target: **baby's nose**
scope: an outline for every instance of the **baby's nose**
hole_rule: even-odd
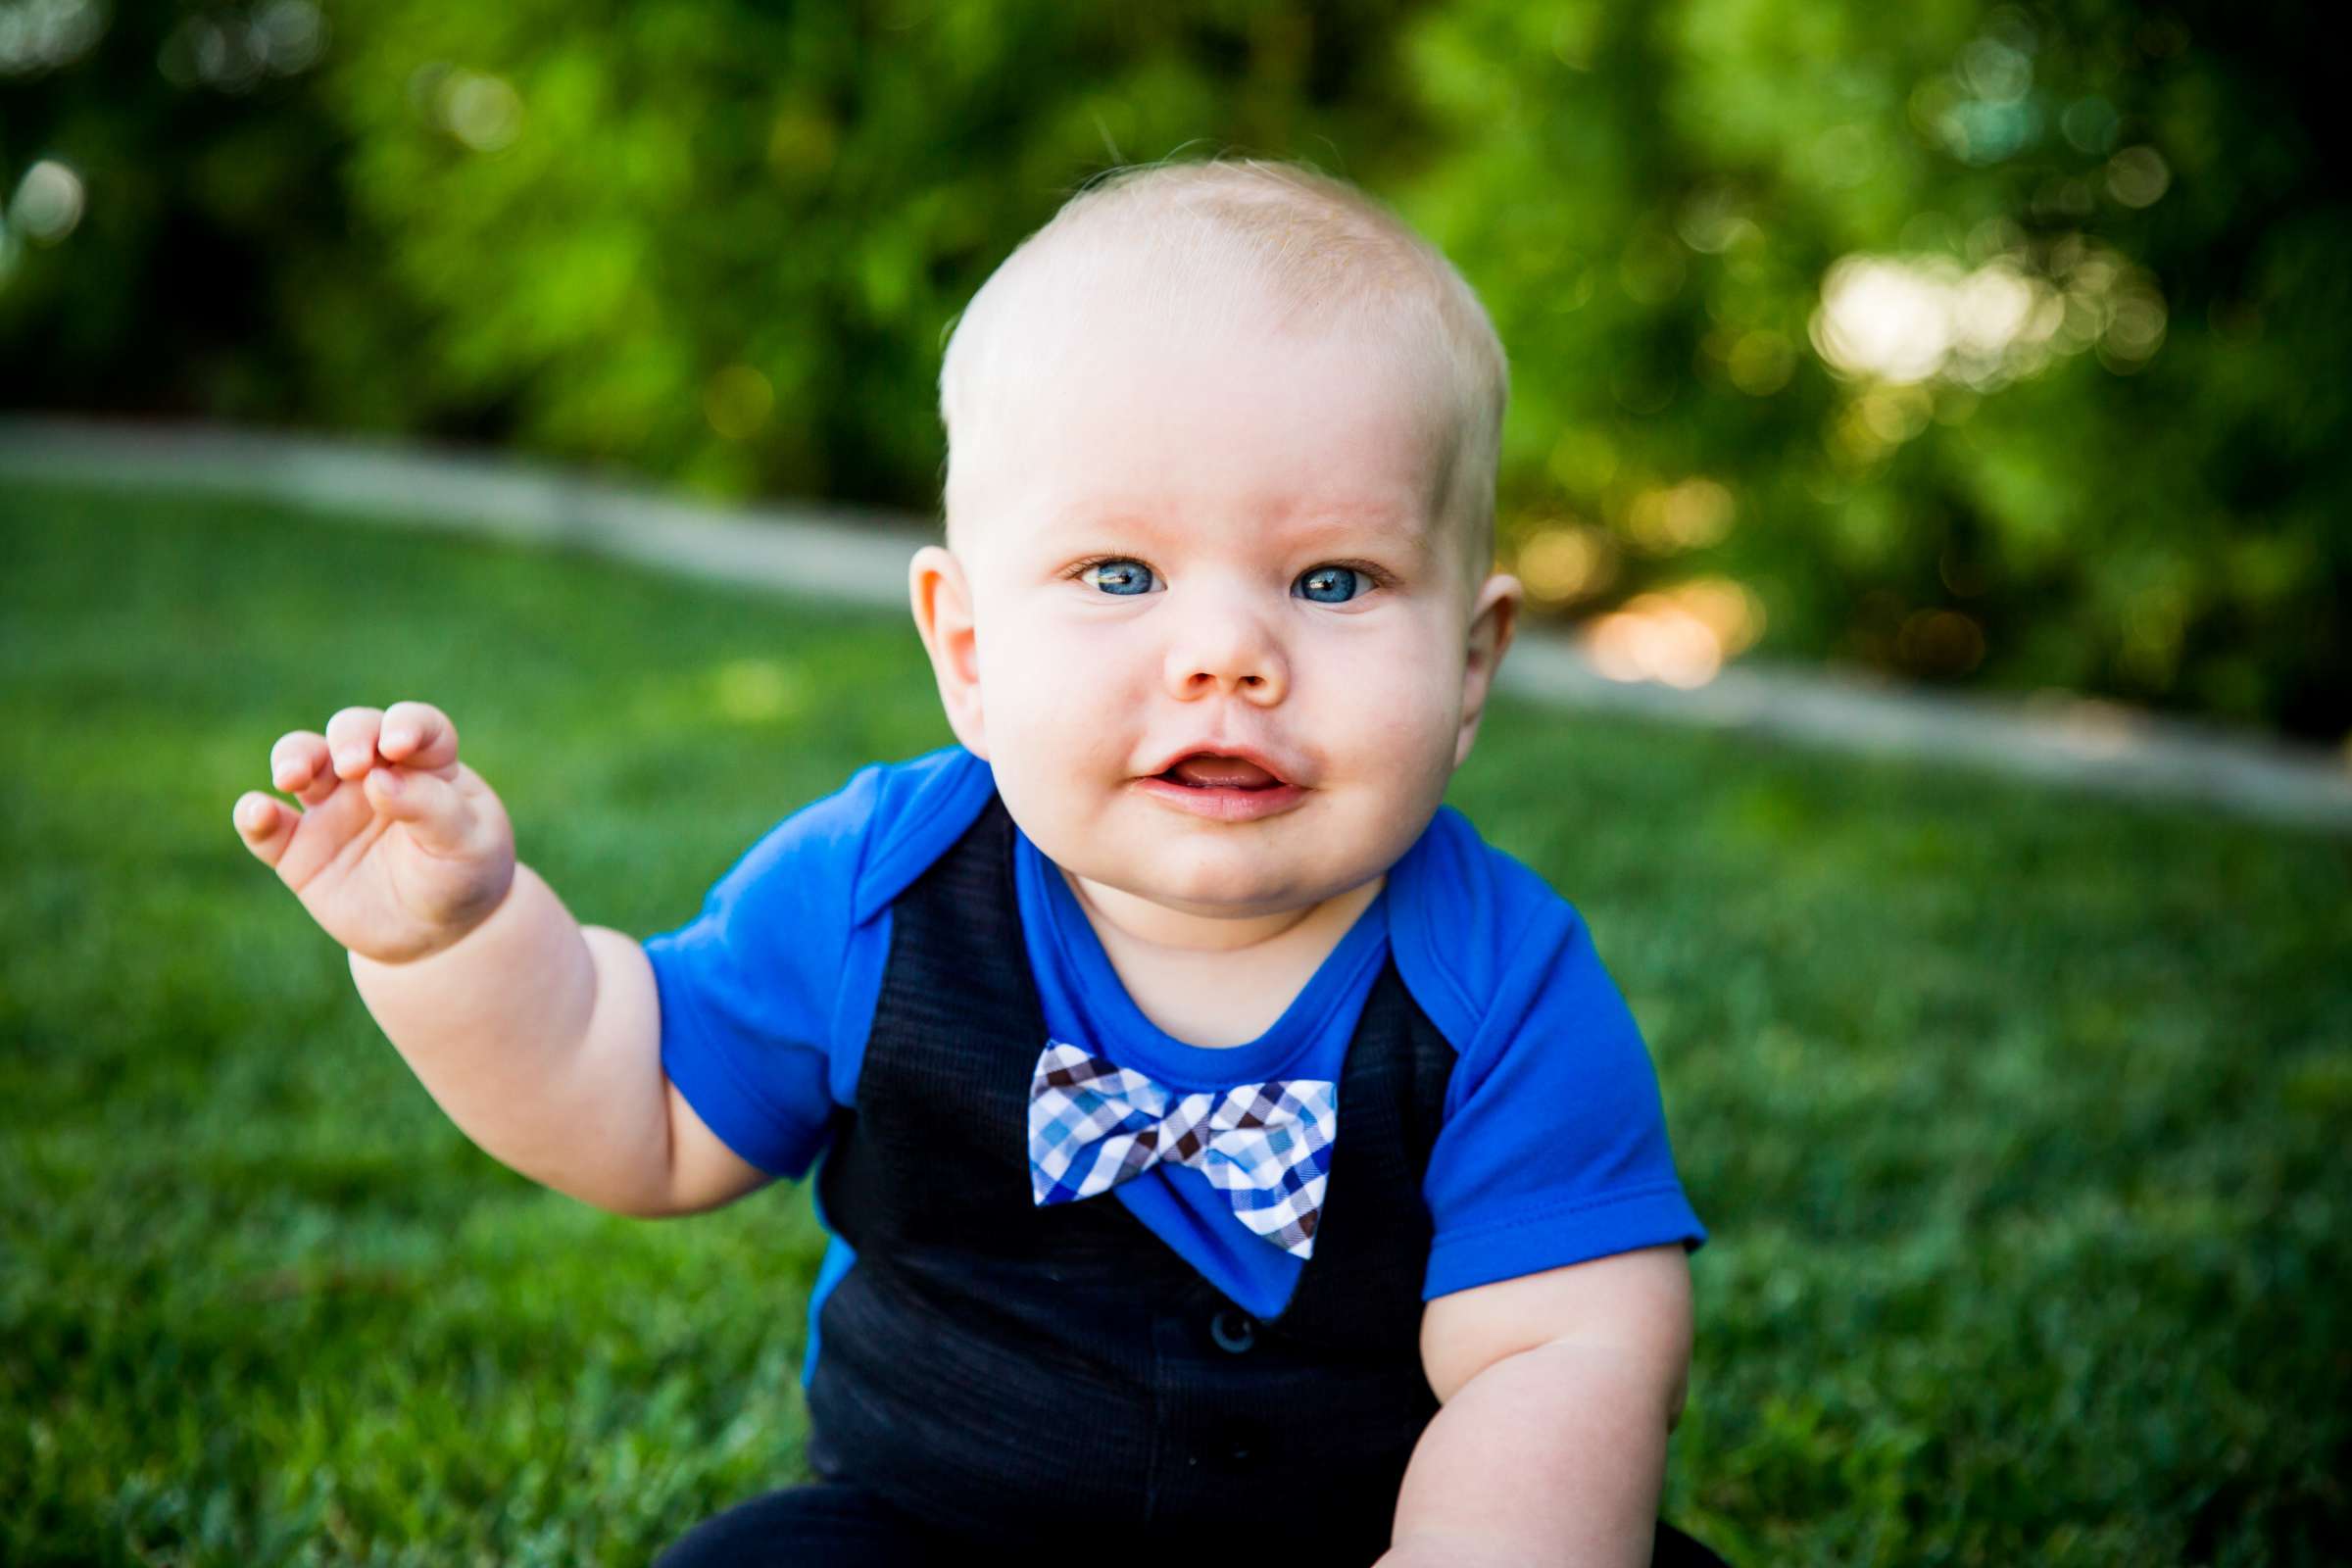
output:
[[[1256,704],[1279,702],[1287,689],[1287,666],[1278,641],[1261,622],[1246,614],[1201,615],[1190,621],[1167,651],[1165,672],[1170,693],[1186,701],[1218,694],[1245,696]]]

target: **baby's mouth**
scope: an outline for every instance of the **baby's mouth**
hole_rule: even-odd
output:
[[[1284,781],[1264,768],[1243,759],[1200,754],[1184,760],[1157,776],[1163,779],[1197,789],[1223,789],[1263,790],[1283,787]]]

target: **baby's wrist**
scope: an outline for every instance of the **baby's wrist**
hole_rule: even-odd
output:
[[[515,889],[527,867],[517,860],[511,860],[496,889],[473,901],[466,911],[435,922],[424,942],[399,954],[368,952],[355,947],[348,950],[354,959],[385,969],[405,969],[455,952],[483,935],[496,922],[513,920],[519,911]]]
[[[380,971],[409,971],[464,951],[468,957],[475,951],[500,944],[508,927],[524,918],[535,900],[521,886],[526,874],[543,889],[547,884],[520,861],[514,861],[495,893],[479,901],[479,912],[443,921],[426,943],[398,954],[370,953],[355,947],[347,950],[355,967],[364,964]],[[562,907],[547,888],[548,902]]]

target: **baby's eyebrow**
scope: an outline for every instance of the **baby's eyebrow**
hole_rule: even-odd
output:
[[[1286,537],[1309,549],[1327,541],[1334,547],[1372,540],[1400,545],[1425,555],[1432,546],[1436,530],[1431,520],[1414,511],[1383,505],[1336,512],[1317,511],[1297,521],[1276,525]]]
[[[1298,549],[1401,548],[1425,559],[1435,550],[1439,525],[1418,509],[1380,501],[1301,502],[1267,518],[1265,536]],[[1110,534],[1144,543],[1158,543],[1187,534],[1183,520],[1154,506],[1116,503],[1075,502],[1051,514],[1041,532],[1051,540],[1078,534]]]

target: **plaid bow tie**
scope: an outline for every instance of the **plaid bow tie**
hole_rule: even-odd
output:
[[[1229,1199],[1240,1221],[1254,1234],[1302,1259],[1309,1257],[1320,1215],[1336,1124],[1336,1083],[1298,1080],[1243,1085],[1222,1093],[1174,1094],[1141,1073],[1123,1069],[1075,1046],[1049,1041],[1034,1070],[1027,1117],[1034,1201],[1041,1205],[1096,1196],[1168,1158],[1199,1169]]]

